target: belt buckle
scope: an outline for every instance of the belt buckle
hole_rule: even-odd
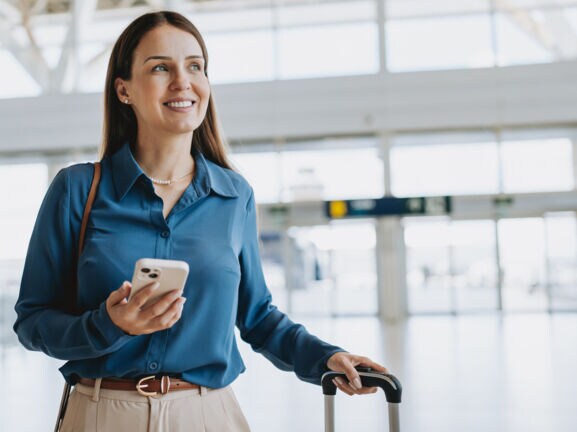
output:
[[[140,379],[136,385],[136,388],[137,392],[143,396],[148,396],[148,397],[152,396],[156,396],[159,392],[148,392],[142,389],[149,386],[149,384],[145,384],[145,382],[151,380],[155,379],[155,378],[154,374],[153,376],[143,377],[145,378]]]
[[[144,382],[151,380],[154,380],[156,377],[153,375],[140,379],[136,385],[136,389],[138,393],[144,396],[152,397],[158,395],[158,392],[148,392],[142,389],[150,385]],[[169,376],[163,375],[160,380],[160,393],[164,395],[168,393],[170,389],[171,384]]]

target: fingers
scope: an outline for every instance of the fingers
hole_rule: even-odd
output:
[[[344,372],[348,381],[347,386],[355,391],[362,390],[362,384],[358,373],[355,367],[361,364],[363,364],[363,360],[369,360],[363,357],[357,356],[347,353],[339,353],[338,357],[335,359],[337,362],[337,371]]]
[[[172,327],[181,318],[183,306],[186,300],[182,295],[182,290],[174,290],[167,293],[147,304],[154,295],[159,284],[155,282],[148,285],[140,290],[129,301],[125,300],[131,289],[130,283],[125,282],[119,289],[111,293],[106,301],[107,311],[112,321],[125,332],[132,335],[149,334]]]
[[[169,308],[161,315],[157,316],[155,319],[160,327],[165,328],[169,328],[173,326],[180,318],[182,313],[183,306],[187,299],[183,297],[180,297],[173,301]]]
[[[131,298],[129,303],[133,308],[138,309],[142,308],[154,293],[156,289],[160,286],[158,282],[154,282],[147,285],[141,289]]]
[[[153,303],[141,309],[143,317],[150,319],[161,316],[161,315],[165,314],[177,299],[181,298],[181,290],[174,290],[165,294]]]
[[[375,362],[370,359],[365,357],[361,357],[361,361],[360,365],[368,367],[381,373],[389,373],[388,369],[385,367]]]
[[[117,304],[122,303],[130,293],[131,285],[129,281],[125,281],[118,289],[110,293],[109,297],[107,299],[107,306],[113,306]]]
[[[338,352],[329,358],[327,365],[331,370],[344,373],[346,377],[338,377],[333,380],[334,383],[340,390],[349,395],[375,393],[378,389],[374,387],[363,387],[359,373],[355,368],[357,366],[363,366],[368,367],[382,373],[387,373],[388,371],[385,367],[377,363],[366,357],[359,356],[344,352]]]
[[[350,396],[366,394],[372,394],[377,392],[378,388],[374,387],[363,387],[359,389],[354,388],[351,384],[342,378],[338,377],[333,379],[333,383],[343,392]]]
[[[355,369],[357,366],[361,366],[368,367],[378,372],[384,373],[388,373],[388,369],[366,357],[358,356],[354,355],[350,355],[344,362],[344,366],[347,377],[354,387],[361,389],[360,377],[357,370]]]

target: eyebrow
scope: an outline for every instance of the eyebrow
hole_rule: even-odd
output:
[[[156,56],[149,56],[143,63],[143,64],[150,60],[172,60],[172,57],[168,56],[154,55]],[[200,59],[204,61],[204,57],[201,55],[190,55],[185,58],[185,60],[194,59]]]

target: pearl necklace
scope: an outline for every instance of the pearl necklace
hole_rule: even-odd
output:
[[[180,177],[173,179],[165,180],[157,179],[147,175],[147,176],[154,184],[163,185],[170,185],[170,184],[178,182],[182,180],[193,173],[195,171],[194,170]]]

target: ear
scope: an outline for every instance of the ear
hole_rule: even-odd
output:
[[[117,96],[119,100],[123,103],[129,103],[130,99],[128,87],[128,82],[120,78],[116,78],[114,83]]]

